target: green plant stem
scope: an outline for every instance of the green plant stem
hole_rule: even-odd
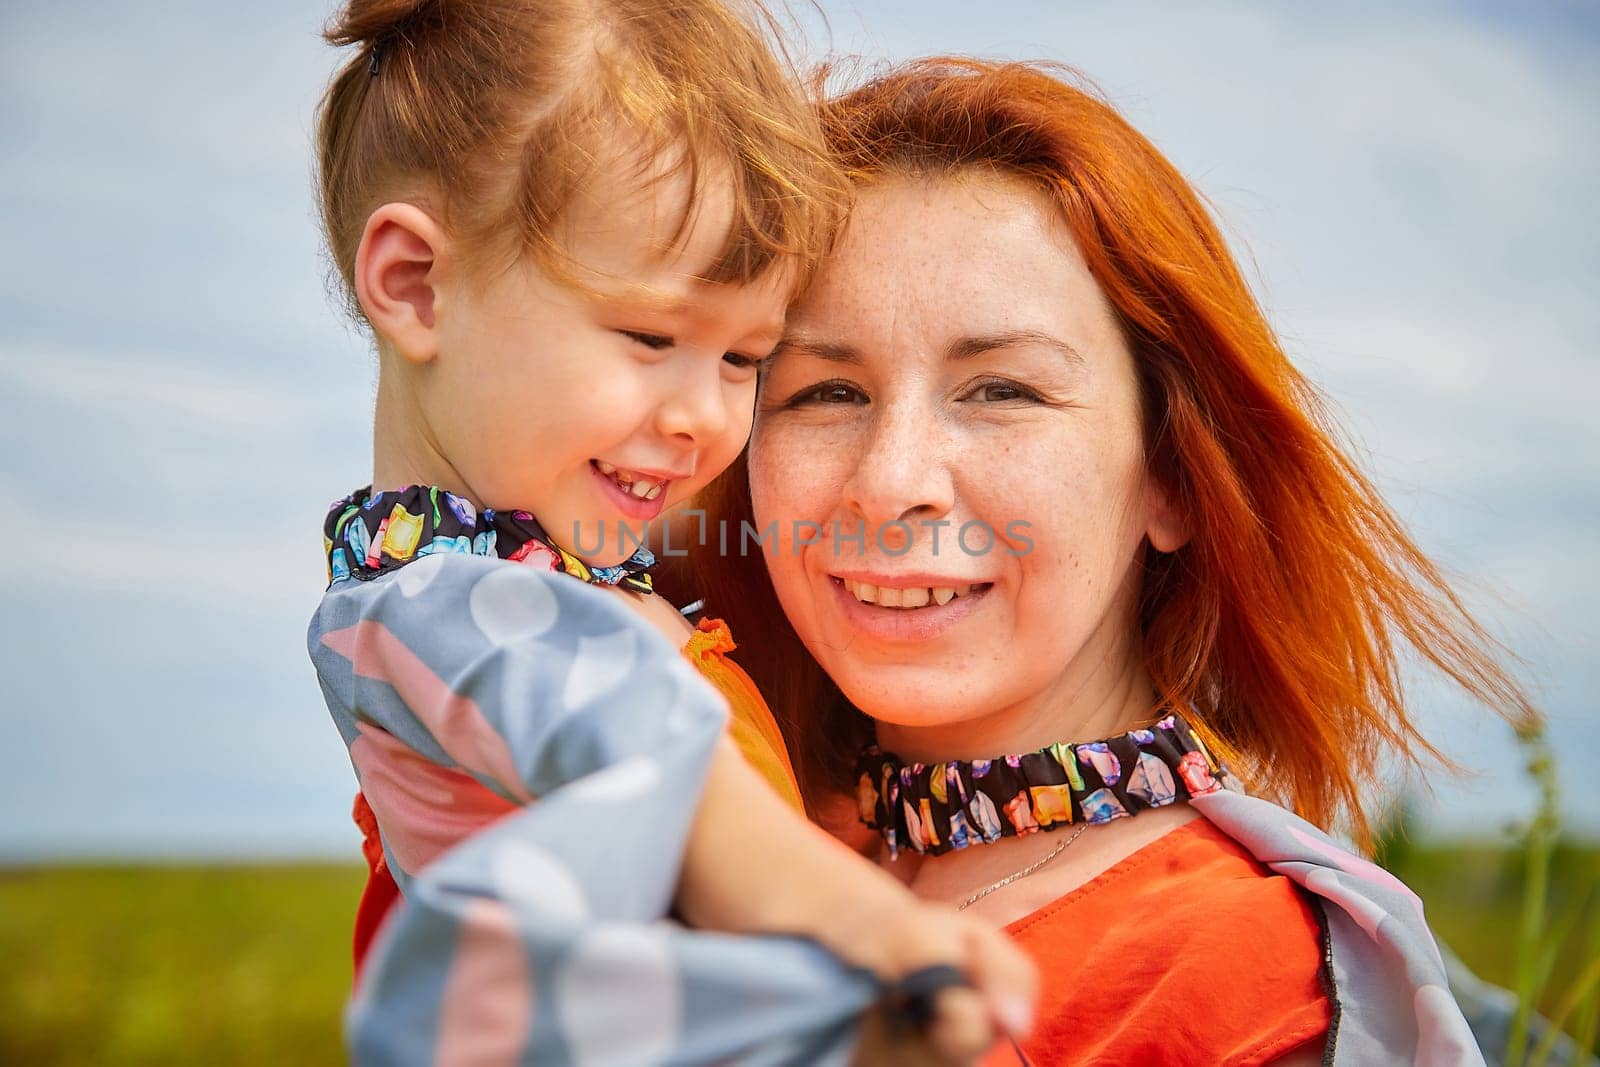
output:
[[[1532,1063],[1538,1067],[1546,1063],[1568,1018],[1580,1003],[1592,997],[1600,987],[1600,957],[1590,961],[1558,1006],[1533,1054]]]
[[[1521,1067],[1527,1046],[1528,1025],[1548,976],[1544,935],[1551,856],[1558,825],[1559,798],[1554,763],[1542,731],[1531,731],[1519,735],[1517,739],[1529,756],[1527,769],[1540,785],[1540,807],[1529,826],[1525,848],[1527,865],[1519,929],[1515,975],[1516,1009],[1510,1029],[1504,1062],[1511,1067]]]
[[[1600,983],[1589,989],[1577,1006],[1575,1022],[1572,1032],[1581,1050],[1586,1054],[1595,1052],[1597,1023],[1600,1023]],[[1585,957],[1592,960],[1600,960],[1600,901],[1593,900],[1600,891],[1600,878],[1597,878],[1591,893],[1591,907],[1585,944]]]

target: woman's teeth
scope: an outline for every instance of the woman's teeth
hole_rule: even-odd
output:
[[[665,483],[625,469],[620,469],[603,461],[596,460],[595,465],[600,472],[610,478],[626,493],[643,500],[656,500],[665,487]]]
[[[974,586],[969,584],[946,587],[881,588],[869,583],[842,579],[845,588],[861,602],[886,607],[905,609],[922,608],[931,603],[943,606],[956,598],[968,595]]]

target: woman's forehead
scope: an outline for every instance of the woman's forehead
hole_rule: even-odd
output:
[[[823,349],[867,349],[910,341],[939,348],[984,346],[974,339],[1031,334],[1051,338],[1073,351],[1101,339],[1114,320],[1113,312],[1045,194],[1015,178],[964,173],[947,177],[894,179],[866,188],[835,252],[791,312],[787,337],[797,345]]]
[[[1023,237],[1049,244],[1052,238],[1066,238],[1061,250],[1071,254],[1074,250],[1064,228],[1057,225],[1059,210],[1046,191],[1034,182],[1004,171],[962,169],[936,174],[886,175],[861,188],[841,243],[848,243],[857,227],[879,240],[890,230],[904,239],[941,246],[953,232],[967,235],[972,246]]]

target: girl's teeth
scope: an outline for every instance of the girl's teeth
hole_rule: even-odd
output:
[[[901,598],[900,603],[903,608],[918,608],[926,606],[930,600],[929,590],[925,588],[909,588],[901,590]]]
[[[610,478],[625,493],[642,500],[655,500],[661,495],[666,483],[646,479],[632,472],[620,469],[604,461],[594,460],[595,465],[602,474]]]
[[[939,587],[933,589],[931,592],[932,599],[939,605],[944,605],[954,598],[955,594],[955,589],[948,587]]]
[[[876,601],[878,591],[876,586],[870,583],[857,583],[854,587],[854,591],[857,598],[865,603],[876,603]]]
[[[902,590],[893,588],[885,587],[879,589],[877,593],[877,603],[881,606],[899,608],[902,604]]]

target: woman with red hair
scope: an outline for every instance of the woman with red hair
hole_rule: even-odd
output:
[[[1478,1062],[1414,895],[1321,832],[1336,825],[1369,842],[1367,806],[1382,760],[1443,759],[1402,703],[1400,659],[1415,655],[1521,728],[1538,718],[1486,635],[1337,442],[1311,385],[1290,363],[1196,193],[1156,149],[1102,100],[1043,67],[939,58],[901,67],[826,104],[827,134],[858,185],[857,205],[833,256],[797,307],[763,381],[747,461],[729,472],[709,506],[742,546],[762,537],[765,553],[692,553],[697,591],[744,636],[742,662],[779,713],[811,812],[841,833],[857,813],[882,839],[864,844],[918,893],[1008,927],[1046,975],[1045,1006],[1025,1053],[1036,1063]]]

